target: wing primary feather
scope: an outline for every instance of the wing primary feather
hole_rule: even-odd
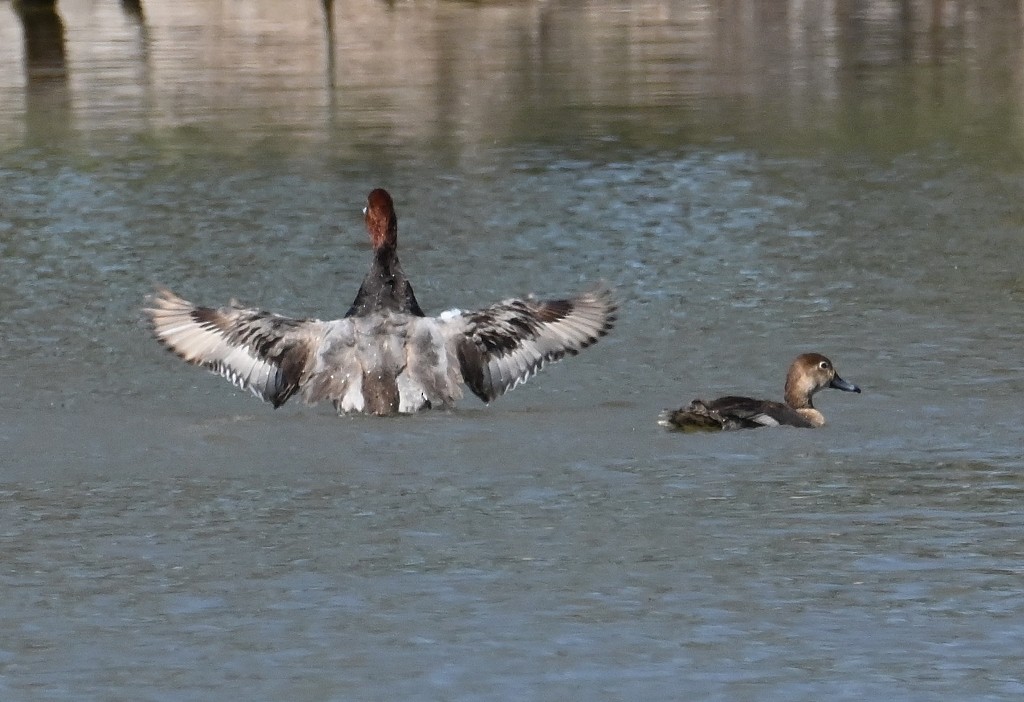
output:
[[[165,347],[190,364],[200,366],[220,375],[236,386],[249,391],[277,407],[284,403],[296,390],[311,357],[313,335],[320,324],[317,320],[298,320],[238,306],[211,308],[197,306],[163,288],[153,296],[147,309],[154,335]]]
[[[522,384],[543,367],[568,355],[575,355],[609,332],[614,324],[617,307],[608,289],[603,287],[568,299],[541,301],[531,299],[510,299],[480,310],[463,314],[466,326],[460,346],[459,358],[464,379],[475,394],[488,401]]]

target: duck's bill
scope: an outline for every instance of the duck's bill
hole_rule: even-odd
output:
[[[831,380],[829,387],[840,390],[850,392],[861,393],[861,389],[857,386],[844,380],[837,375]]]

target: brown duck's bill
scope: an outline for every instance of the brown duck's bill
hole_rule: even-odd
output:
[[[830,382],[829,387],[832,388],[850,392],[861,393],[861,389],[857,386],[844,380],[836,374]]]

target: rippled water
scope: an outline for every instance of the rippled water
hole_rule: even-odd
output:
[[[168,7],[65,0],[53,16],[0,5],[0,331],[6,359],[0,406],[0,697],[13,700],[366,699],[1017,699],[1024,692],[1021,581],[1024,270],[1020,15],[999,3],[907,4],[904,16],[886,4],[704,3],[335,3],[328,24],[320,4],[185,2]],[[347,309],[369,260],[360,207],[375,185],[395,194],[405,266],[427,311],[489,303],[513,294],[557,295],[606,279],[622,304],[613,335],[486,407],[469,396],[455,410],[393,420],[335,416],[328,406],[271,408],[166,354],[148,337],[139,309],[155,283],[204,303],[240,300],[291,315],[339,316]],[[810,348],[827,353],[864,394],[819,394],[826,428],[680,436],[658,428],[657,412],[699,396],[744,392],[776,398],[791,357]]]

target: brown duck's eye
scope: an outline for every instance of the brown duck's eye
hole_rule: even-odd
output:
[[[828,370],[830,366],[829,362],[824,360],[819,363],[819,368],[823,370]]]

